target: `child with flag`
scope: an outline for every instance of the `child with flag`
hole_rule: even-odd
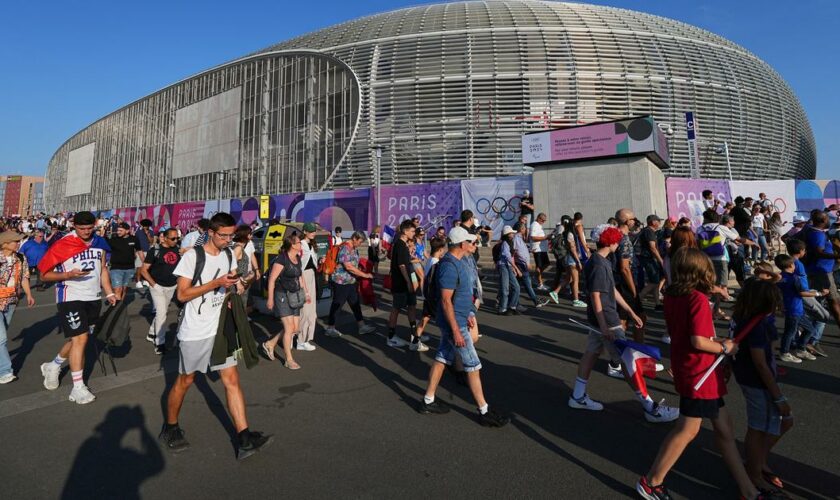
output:
[[[597,411],[603,410],[603,405],[588,396],[586,390],[591,371],[602,351],[606,350],[614,364],[621,364],[624,377],[637,396],[644,410],[646,420],[653,423],[669,422],[678,418],[678,409],[667,406],[663,402],[657,403],[650,397],[642,372],[655,372],[655,368],[650,370],[645,368],[645,360],[652,366],[654,357],[641,351],[645,346],[637,344],[638,350],[625,340],[617,307],[623,308],[638,328],[643,322],[616,290],[612,264],[608,260],[609,255],[615,252],[624,235],[614,227],[604,224],[593,230],[592,235],[597,244],[597,251],[592,254],[584,269],[590,298],[587,309],[587,317],[591,326],[586,351],[579,362],[577,376],[572,394],[568,401],[568,406],[574,409]]]
[[[718,365],[704,382],[700,381],[710,368],[714,366],[718,355],[734,355],[737,351],[737,343],[730,339],[720,339],[716,337],[708,296],[715,288],[716,274],[710,258],[700,249],[684,247],[675,252],[671,259],[671,285],[665,289],[664,312],[667,328],[671,336],[671,365],[676,389],[680,396],[680,419],[665,439],[649,472],[638,481],[636,488],[641,497],[650,500],[671,499],[664,482],[665,477],[689,444],[697,436],[704,418],[710,419],[714,430],[716,443],[745,498],[755,498],[758,493],[746,473],[735,443],[732,419],[724,407],[723,397],[726,393],[726,380],[722,365]]]

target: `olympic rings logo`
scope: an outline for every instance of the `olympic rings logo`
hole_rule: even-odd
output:
[[[773,203],[773,208],[774,206],[775,211],[781,214],[785,213],[787,209],[787,205],[785,200],[782,198],[776,198]]]
[[[514,221],[520,212],[520,208],[521,196],[515,195],[508,199],[498,196],[491,200],[485,197],[477,199],[475,208],[477,213],[483,216],[488,223],[494,222],[500,218],[506,222]]]

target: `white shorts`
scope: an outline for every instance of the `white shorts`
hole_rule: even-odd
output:
[[[213,372],[238,365],[237,361],[232,355],[226,358],[225,362],[219,365],[210,366],[211,356],[216,336],[196,341],[181,341],[179,344],[179,373],[186,375],[196,372],[206,373],[208,369]]]

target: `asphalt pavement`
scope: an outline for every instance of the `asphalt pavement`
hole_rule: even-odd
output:
[[[175,456],[158,444],[165,390],[177,372],[177,350],[159,358],[144,338],[153,312],[145,292],[129,291],[130,344],[114,353],[117,375],[106,361],[106,376],[89,349],[86,377],[98,400],[84,407],[66,401],[72,384],[65,368],[58,391],[45,391],[38,365],[53,358],[64,340],[57,330],[53,291],[37,292],[35,308],[19,307],[9,329],[9,347],[19,381],[0,387],[1,498],[260,498],[273,497],[320,498],[340,496],[350,498],[610,498],[633,497],[635,482],[648,468],[671,425],[645,422],[639,403],[624,382],[605,376],[606,361],[600,360],[590,380],[588,393],[606,404],[603,412],[574,411],[566,406],[578,360],[586,344],[586,332],[566,321],[569,316],[582,319],[585,311],[569,307],[569,299],[513,318],[492,314],[495,298],[492,280],[487,282],[488,305],[478,316],[482,337],[476,346],[482,359],[482,379],[489,404],[512,415],[512,423],[501,430],[480,427],[469,390],[447,374],[437,396],[453,407],[448,415],[421,415],[415,410],[424,392],[438,330],[430,325],[432,351],[423,354],[385,346],[388,295],[380,293],[383,310],[363,309],[379,332],[360,337],[346,309],[337,324],[345,336],[335,339],[316,332],[317,351],[294,353],[303,369],[291,372],[278,362],[261,361],[253,370],[240,369],[251,429],[275,434],[273,445],[240,463],[235,458],[232,424],[226,412],[223,385],[214,377],[199,377],[186,398],[180,421],[192,448]],[[796,426],[775,448],[770,464],[786,482],[785,491],[795,498],[839,498],[840,468],[837,464],[840,342],[836,325],[830,325],[823,344],[830,357],[790,367],[781,382],[796,414]],[[715,447],[710,425],[706,424],[695,442],[689,447],[667,479],[675,498],[737,498],[737,491]],[[745,431],[744,400],[733,380],[725,404],[733,415],[740,442]],[[666,373],[648,383],[653,397],[677,404],[678,398]],[[660,313],[651,313],[649,341],[662,347],[667,366],[668,347],[657,342],[664,328]],[[280,330],[279,320],[260,315],[253,325],[257,337]],[[174,336],[176,308],[170,307],[170,343]],[[398,333],[407,339],[407,320],[402,316]]]

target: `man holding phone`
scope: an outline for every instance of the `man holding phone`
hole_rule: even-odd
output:
[[[238,436],[237,459],[243,459],[251,455],[271,441],[272,436],[250,431],[247,423],[244,396],[240,386],[236,358],[229,355],[221,365],[210,366],[211,358],[226,293],[231,287],[235,287],[239,279],[229,244],[235,234],[236,220],[229,214],[221,212],[211,217],[207,242],[202,246],[204,258],[203,267],[199,266],[197,248],[188,250],[182,257],[172,273],[177,277],[176,290],[178,300],[185,304],[184,315],[177,334],[180,345],[179,375],[168,391],[165,425],[159,437],[171,451],[176,452],[186,449],[189,445],[177,420],[186,394],[194,380],[196,372],[218,372],[225,389],[228,409]]]
[[[67,341],[53,360],[41,365],[45,389],[54,390],[59,387],[59,375],[63,364],[68,358],[73,384],[69,400],[78,404],[86,404],[94,401],[95,397],[83,382],[85,348],[89,334],[99,317],[102,303],[102,293],[104,289],[106,299],[112,306],[118,301],[111,285],[110,276],[106,266],[107,258],[110,249],[104,239],[94,234],[95,216],[90,212],[78,212],[73,220],[75,230],[62,238],[46,252],[38,266],[44,282],[56,282],[56,299],[59,317],[59,325]]]

